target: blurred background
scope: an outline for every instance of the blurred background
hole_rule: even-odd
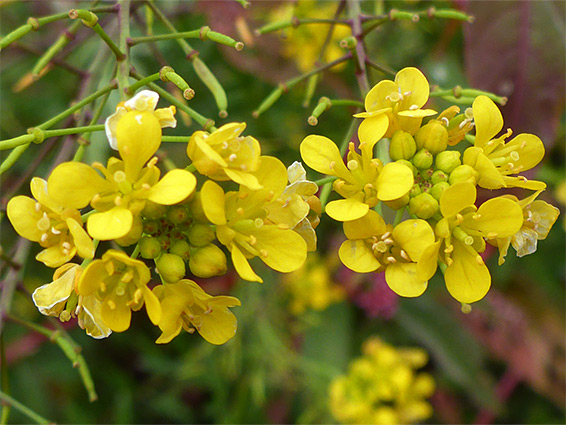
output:
[[[370,60],[396,71],[407,66],[419,67],[431,83],[447,89],[458,85],[490,91],[510,99],[502,109],[507,129],[539,135],[546,147],[546,157],[530,176],[546,181],[549,187],[540,197],[563,211],[547,239],[540,242],[536,253],[520,259],[510,252],[504,265],[498,267],[496,250],[487,260],[493,279],[491,292],[466,315],[448,294],[439,275],[432,279],[427,292],[419,299],[402,299],[391,291],[380,274],[355,274],[341,265],[336,252],[343,238],[341,226],[324,215],[318,228],[318,253],[311,254],[303,270],[285,276],[254,262],[264,284],[242,282],[234,272],[215,279],[195,279],[210,294],[234,294],[243,304],[233,310],[238,319],[238,334],[223,346],[212,346],[197,335],[182,334],[166,346],[153,343],[160,333],[143,314],[134,316],[130,330],[101,341],[89,338],[73,321],[64,324],[70,335],[81,346],[99,397],[91,404],[78,373],[58,347],[40,334],[7,320],[3,328],[4,367],[12,397],[56,423],[334,423],[328,390],[333,378],[346,373],[367,338],[375,335],[395,347],[422,347],[430,358],[423,370],[435,377],[436,389],[430,400],[434,412],[429,423],[564,423],[566,389],[565,292],[565,223],[563,215],[566,198],[565,159],[565,2],[544,1],[457,1],[453,2],[413,1],[360,2],[364,13],[377,14],[394,9],[411,11],[455,7],[476,17],[473,23],[443,19],[399,20],[385,23],[365,39]],[[287,15],[293,6],[297,16],[332,17],[339,2],[300,2],[252,1],[249,9],[234,1],[155,1],[179,30],[189,31],[205,25],[246,43],[243,51],[198,40],[190,41],[224,87],[228,97],[228,118],[219,119],[216,105],[175,41],[132,47],[132,60],[139,73],[147,76],[167,64],[186,79],[197,94],[189,106],[220,124],[245,120],[247,131],[261,142],[263,154],[277,156],[287,165],[300,158],[298,145],[307,134],[322,134],[336,141],[343,139],[355,108],[335,106],[322,115],[315,129],[306,122],[320,96],[361,100],[352,63],[323,74],[309,107],[303,107],[306,85],[297,85],[255,120],[251,114],[276,85],[313,68],[322,29],[314,25],[258,36],[253,30]],[[83,26],[37,81],[29,74],[37,59],[71,24],[64,20],[41,27],[0,52],[0,139],[19,136],[109,81],[114,63],[107,48]],[[61,137],[30,148],[1,182],[2,286],[9,279],[19,279],[11,304],[12,314],[49,327],[28,296],[36,287],[51,281],[52,271],[33,260],[39,246],[20,249],[22,243],[4,216],[7,199],[17,194],[27,194],[31,176],[46,176],[53,165],[72,156],[77,142],[71,137]],[[0,32],[4,35],[25,23],[26,19],[91,6],[91,2],[0,2]],[[84,160],[89,163],[107,157],[109,148],[102,132],[94,134]],[[144,35],[147,17],[143,2],[133,2],[132,35]],[[166,144],[162,152],[179,166],[187,166],[184,144]],[[178,112],[179,126],[163,134],[188,136],[200,127]],[[113,37],[117,32],[115,16],[101,15],[100,24]],[[8,423],[25,423],[30,420],[13,408]],[[371,68],[370,85],[392,76]],[[112,113],[119,98],[113,93],[100,121]],[[434,97],[429,104],[438,111],[450,104]],[[152,31],[161,35],[167,29],[156,19]],[[331,41],[334,50],[346,34]]]

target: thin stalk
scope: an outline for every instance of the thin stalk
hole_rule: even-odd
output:
[[[14,407],[14,408],[27,417],[35,423],[40,424],[44,424],[48,425],[50,424],[54,424],[55,422],[48,420],[21,403],[2,391],[0,391],[0,400],[2,400],[3,404]]]
[[[335,19],[337,18],[330,19],[308,18],[298,18],[294,16],[294,17],[289,20],[281,21],[265,25],[256,30],[256,34],[259,35],[265,34],[273,32],[291,27],[295,28],[301,25],[310,24],[328,24],[350,26],[352,22],[348,19]]]
[[[118,84],[121,99],[126,101],[127,97],[125,90],[129,85],[128,79],[130,72],[129,49],[127,41],[130,37],[130,0],[120,0],[119,3],[119,47],[122,52],[124,52],[124,56],[118,60],[117,72],[116,77]]]
[[[73,161],[81,161],[83,157],[86,146],[90,144],[90,137],[92,133],[88,133],[79,140],[80,145],[75,153],[74,158],[73,156]],[[106,104],[110,94],[108,91],[101,100],[100,104],[98,105],[92,118],[88,126],[93,126],[99,119]]]
[[[166,34],[149,36],[137,37],[129,38],[127,42],[130,46],[134,46],[140,43],[160,41],[167,40],[173,40],[183,38],[200,38],[201,29],[191,31],[183,32],[179,32],[170,34]]]
[[[131,96],[140,88],[149,84],[150,83],[160,79],[160,72],[154,74],[152,74],[136,82],[129,86],[125,89],[127,94]]]
[[[91,28],[95,31],[109,47],[115,56],[117,61],[123,61],[126,55],[113,41],[106,33],[98,23]]]
[[[0,334],[0,362],[1,384],[1,390],[10,396],[10,387],[6,356],[5,346],[4,339],[4,334]],[[0,420],[0,424],[3,425],[8,424],[8,420],[11,409],[11,405],[5,405],[2,409]]]
[[[367,56],[362,37],[363,31],[361,19],[361,12],[359,0],[347,0],[348,10],[348,14],[352,22],[352,36],[358,40],[355,50],[354,50],[356,58],[356,69],[355,74],[362,97],[365,97],[370,88],[366,70],[366,62]]]
[[[377,70],[390,75],[394,76],[396,75],[396,71],[392,69],[387,66],[378,64],[372,61],[368,58],[366,58],[366,64],[371,67]]]
[[[319,186],[323,185],[327,183],[330,183],[337,179],[337,177],[335,176],[328,176],[326,177],[315,181],[313,182]]]
[[[30,143],[26,143],[28,144],[23,144],[13,149],[10,153],[4,160],[0,166],[0,175],[4,174],[8,170],[13,166],[30,145]]]
[[[404,214],[406,207],[404,207],[396,211],[396,215],[395,216],[393,225],[394,227],[398,225],[401,222],[403,214]]]
[[[188,136],[162,136],[162,142],[188,143],[190,139],[190,137]]]

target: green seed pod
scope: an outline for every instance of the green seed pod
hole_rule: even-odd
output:
[[[439,209],[439,205],[437,200],[433,196],[428,193],[421,193],[421,194],[411,199],[409,203],[409,209],[410,213],[415,215],[420,218],[425,220],[431,218]]]
[[[425,149],[420,149],[414,156],[412,160],[413,165],[419,170],[423,170],[427,169],[431,167],[433,163],[433,156],[429,151]]]
[[[196,57],[192,60],[194,69],[200,80],[204,83],[214,96],[221,117],[224,118],[227,116],[227,99],[226,94],[222,86],[214,75],[203,61],[200,58]]]
[[[140,253],[141,257],[147,259],[153,259],[158,257],[161,253],[161,245],[159,241],[155,238],[147,236],[145,236],[140,239],[139,243]]]
[[[167,211],[167,208],[163,205],[158,204],[148,200],[145,205],[141,213],[143,217],[154,220],[161,218]]]
[[[169,252],[176,255],[180,256],[185,261],[189,259],[190,257],[190,252],[191,248],[189,244],[184,240],[179,240],[172,243]]]
[[[461,153],[458,151],[445,151],[438,154],[435,159],[435,165],[436,169],[444,172],[450,174],[454,169],[462,164],[460,159]]]
[[[207,278],[225,274],[227,270],[226,257],[224,253],[220,248],[213,244],[206,245],[208,246],[195,249],[191,254],[189,261],[189,266],[191,271],[196,277]]]
[[[415,140],[418,148],[420,149],[424,148],[433,154],[437,154],[446,150],[448,143],[448,132],[445,126],[438,121],[433,120],[419,129],[415,135]]]
[[[416,167],[409,161],[404,159],[399,159],[401,160],[394,161],[396,162],[404,165],[411,169],[413,173],[413,176],[416,177],[418,173],[418,171]]]
[[[168,208],[166,216],[172,222],[170,223],[176,224],[174,225],[180,224],[188,220],[189,219],[189,215],[186,209],[182,206],[172,206]]]
[[[443,171],[441,170],[437,170],[432,174],[431,179],[432,184],[434,185],[441,182],[447,182],[449,177],[448,178],[449,175]]]
[[[207,245],[211,243],[215,238],[215,232],[211,226],[207,224],[201,223],[194,223],[188,231],[187,234],[190,243],[194,246],[198,247],[202,247]]]
[[[163,253],[160,257],[155,260],[157,271],[165,282],[170,283],[175,283],[182,279],[185,275],[185,263],[183,259],[179,256],[174,254],[167,253]]]
[[[476,185],[476,171],[469,165],[464,164],[457,167],[450,173],[449,182],[452,185],[459,182],[469,182]]]
[[[440,197],[445,189],[449,187],[450,187],[450,185],[446,180],[442,182],[437,183],[430,189],[429,193],[438,201],[440,201]]]
[[[417,148],[416,143],[413,137],[410,133],[399,130],[393,136],[390,143],[389,152],[391,159],[395,161],[403,159],[407,160],[411,159],[414,155]]]

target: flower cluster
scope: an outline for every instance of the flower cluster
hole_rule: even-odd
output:
[[[229,123],[212,132],[198,131],[191,136],[186,149],[192,164],[185,169],[173,169],[162,175],[154,155],[162,143],[162,127],[175,127],[175,107],[155,109],[159,99],[156,93],[145,90],[117,107],[116,112],[106,120],[106,133],[111,147],[118,151],[120,158],[110,157],[105,165],[98,163],[65,162],[57,166],[46,180],[34,178],[31,183],[32,198],[19,195],[8,202],[7,214],[16,231],[23,237],[39,243],[44,249],[35,257],[49,267],[56,268],[52,282],[36,288],[32,298],[41,313],[66,321],[76,316],[80,325],[93,338],[102,338],[129,328],[133,311],[145,309],[150,320],[162,333],[156,343],[168,343],[183,330],[198,333],[211,344],[222,344],[235,335],[237,320],[229,308],[240,305],[239,299],[228,296],[211,296],[189,277],[207,278],[227,273],[227,258],[222,246],[230,253],[233,266],[244,280],[262,282],[249,263],[253,257],[259,257],[268,267],[281,272],[291,272],[303,266],[308,250],[316,250],[315,228],[319,222],[320,202],[315,195],[318,185],[306,180],[304,168],[297,162],[287,169],[277,158],[261,155],[260,143],[251,136],[242,136],[245,123]],[[100,241],[112,241],[113,246],[96,259],[96,249]],[[162,284],[151,285],[153,264]],[[227,191],[221,185],[223,181],[240,189]],[[81,264],[70,262],[77,256],[85,259]]]
[[[416,423],[424,420],[432,415],[432,408],[425,399],[433,394],[435,387],[433,378],[427,373],[415,371],[427,364],[427,352],[418,348],[395,348],[374,337],[367,340],[362,347],[363,355],[350,363],[348,374],[335,377],[330,386],[330,408],[336,419],[342,423],[357,424],[399,424]]]
[[[309,167],[323,174],[336,177],[332,189],[344,198],[328,202],[325,212],[332,218],[343,223],[346,240],[339,249],[339,255],[344,265],[357,272],[384,272],[388,285],[400,296],[415,297],[422,295],[438,266],[443,270],[447,289],[454,298],[463,303],[473,303],[483,298],[491,286],[491,275],[481,256],[488,244],[498,247],[502,264],[510,244],[520,256],[534,252],[538,240],[544,239],[558,216],[558,209],[536,198],[546,187],[545,183],[528,179],[521,173],[535,167],[544,156],[544,145],[536,135],[520,134],[509,140],[512,131],[499,135],[503,125],[501,113],[492,100],[482,95],[475,99],[472,106],[461,113],[456,105],[440,113],[424,107],[429,97],[429,83],[417,68],[405,68],[396,75],[395,81],[383,80],[370,90],[365,99],[366,111],[355,116],[363,119],[358,130],[359,145],[349,142],[347,157],[344,162],[338,147],[328,138],[316,135],[307,136],[300,145],[302,158]],[[494,196],[477,206],[478,188],[489,189],[519,188],[533,192],[522,200],[510,195]],[[374,147],[379,143],[389,143],[388,158],[374,157]],[[380,213],[386,207],[397,211],[395,223],[387,223]],[[462,150],[450,149],[466,139],[473,144]],[[467,133],[475,128],[475,137]]]

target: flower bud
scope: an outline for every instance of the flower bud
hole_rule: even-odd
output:
[[[433,163],[433,156],[429,151],[425,149],[420,149],[414,156],[412,160],[413,165],[418,169],[421,170],[427,169],[431,167]]]
[[[140,253],[141,257],[147,259],[153,259],[158,257],[161,253],[161,244],[157,239],[152,237],[145,236],[140,239],[139,243]]]
[[[431,179],[432,184],[434,185],[441,182],[447,182],[449,177],[448,174],[441,170],[437,170],[432,174]]]
[[[427,168],[419,171],[419,175],[421,176],[424,181],[430,181],[434,172],[435,171],[431,168]]]
[[[177,205],[168,208],[166,216],[174,225],[180,224],[185,222],[189,219],[189,215],[186,209],[183,206]]]
[[[189,209],[194,219],[203,222],[208,222],[202,206],[201,196],[200,192],[196,192],[193,198],[189,204]]]
[[[183,259],[179,256],[174,254],[167,253],[163,253],[160,257],[155,260],[157,271],[166,283],[175,283],[182,279],[185,275],[185,263]]]
[[[319,217],[322,213],[322,208],[320,199],[316,195],[312,195],[308,197],[307,197],[305,201],[309,204],[310,210],[314,212]]]
[[[395,161],[402,159],[408,160],[412,158],[416,151],[416,143],[413,137],[410,133],[399,130],[393,136],[390,143],[389,152],[391,159]]]
[[[469,182],[475,185],[476,183],[476,171],[469,165],[464,164],[457,167],[450,173],[449,182],[451,185],[460,182]]]
[[[406,194],[400,198],[394,200],[388,201],[383,201],[385,205],[394,210],[397,210],[402,208],[406,206],[409,202],[410,196],[408,192],[407,194]]]
[[[437,154],[446,150],[448,143],[448,132],[445,126],[438,121],[433,120],[419,129],[415,135],[415,139],[418,149],[424,148],[433,154]]]
[[[193,246],[200,247],[205,246],[211,243],[215,238],[215,233],[213,229],[210,225],[202,223],[193,223],[187,233],[189,241]]]
[[[135,216],[130,231],[124,236],[115,240],[116,243],[121,246],[128,246],[138,242],[142,234],[143,230],[143,224],[141,219],[139,216]]]
[[[415,197],[421,193],[422,193],[421,186],[417,183],[415,183],[409,193],[409,195],[411,198]]]
[[[451,186],[448,182],[444,181],[445,182],[440,182],[435,184],[431,189],[429,192],[437,201],[440,201],[440,197],[445,189]]]
[[[191,248],[189,244],[184,240],[179,240],[172,243],[169,252],[176,255],[180,256],[182,259],[186,261],[190,258],[190,250]]]
[[[457,167],[462,164],[460,159],[461,153],[458,151],[451,150],[449,151],[440,152],[435,159],[435,168],[449,174]]]
[[[167,208],[163,205],[158,204],[148,200],[145,205],[143,209],[141,214],[146,218],[154,220],[161,218],[167,212]]]
[[[192,252],[189,261],[189,266],[191,271],[196,277],[207,278],[224,274],[227,270],[226,257],[224,253],[220,248],[213,244],[210,244],[204,247],[198,248]]]
[[[431,218],[439,209],[439,205],[437,200],[433,196],[428,193],[421,193],[421,194],[411,199],[409,203],[409,209],[410,213],[415,215],[420,218],[425,220]]]
[[[404,165],[411,169],[414,177],[417,175],[418,171],[416,167],[409,161],[404,159],[399,159],[401,160],[394,161],[396,162]]]
[[[144,220],[143,225],[143,232],[150,235],[156,235],[160,230],[160,225],[158,221],[152,220]]]

